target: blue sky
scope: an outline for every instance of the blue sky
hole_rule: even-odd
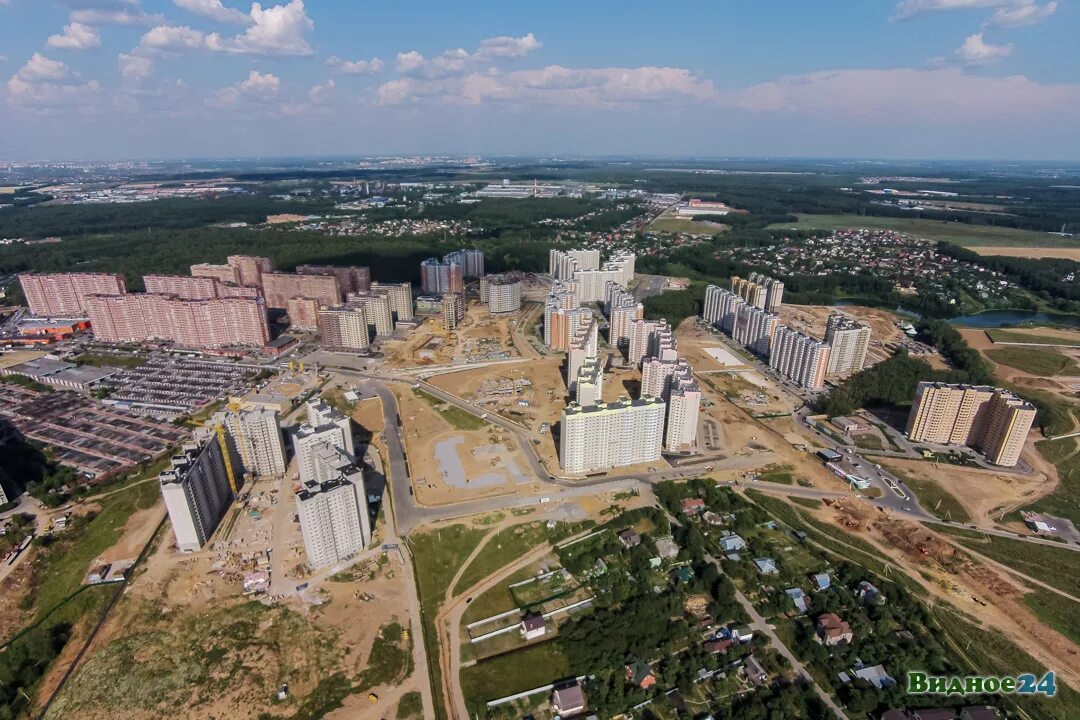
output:
[[[1080,3],[1075,0],[761,0],[661,3],[638,0],[403,2],[353,0],[0,0],[0,160],[156,158],[420,153],[581,155],[812,156],[1080,160]]]

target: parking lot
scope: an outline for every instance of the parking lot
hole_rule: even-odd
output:
[[[257,365],[159,354],[150,356],[140,367],[126,369],[120,374],[108,379],[104,385],[110,389],[109,403],[165,416],[174,416],[187,413],[225,397],[242,394],[251,379],[261,368]]]

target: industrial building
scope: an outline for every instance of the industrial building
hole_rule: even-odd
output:
[[[564,471],[571,474],[587,473],[660,460],[665,418],[665,403],[660,398],[644,397],[636,400],[624,398],[615,402],[584,406],[574,403],[564,409],[561,418],[560,460]]]
[[[1007,467],[1015,467],[1036,414],[1034,406],[1006,390],[987,386],[976,386],[922,382],[918,386],[905,433],[912,442],[926,442],[950,445],[967,445],[982,451],[990,463]]]
[[[123,275],[110,273],[63,273],[43,274],[23,273],[18,276],[23,293],[32,315],[36,317],[62,317],[85,316],[88,311],[89,297],[93,295],[124,295],[126,291]]]
[[[185,442],[180,452],[171,459],[170,468],[159,475],[159,482],[179,551],[192,552],[203,547],[213,534],[234,497],[237,490],[234,464],[237,459],[226,435],[212,435],[202,442]]]
[[[857,372],[863,368],[868,350],[871,332],[870,328],[840,313],[831,313],[827,321],[825,341],[831,347],[828,369],[828,375],[841,375]]]

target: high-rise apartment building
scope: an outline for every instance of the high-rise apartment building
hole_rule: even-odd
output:
[[[748,278],[732,277],[731,291],[749,304],[772,313],[777,312],[782,303],[784,286],[782,282],[755,272],[750,274]]]
[[[353,293],[348,296],[347,305],[351,307],[362,307],[366,316],[371,333],[375,336],[388,336],[393,334],[394,328],[393,313],[389,294],[365,293]]]
[[[503,274],[499,275],[486,275],[479,280],[480,301],[488,306],[488,310],[491,314],[514,313],[520,311],[522,299],[522,285],[519,277],[511,274]]]
[[[86,315],[88,308],[88,298],[92,295],[124,295],[126,291],[123,275],[108,273],[61,273],[43,274],[23,273],[18,276],[22,290],[31,314],[37,317],[69,317]]]
[[[871,331],[869,327],[855,321],[840,313],[833,313],[828,316],[825,340],[831,347],[828,375],[856,373],[863,368],[868,350]]]
[[[201,263],[190,266],[190,273],[192,277],[213,279],[223,284],[240,284],[240,278],[238,270],[234,267],[228,264],[221,264]]]
[[[274,268],[272,261],[268,257],[235,255],[227,257],[227,264],[235,270],[237,280],[237,284],[249,286],[261,286],[263,275],[273,272]]]
[[[372,284],[370,271],[369,267],[355,266],[326,266],[305,264],[296,267],[295,273],[305,275],[333,275],[337,279],[339,295],[344,297],[353,292],[365,292],[370,290]]]
[[[371,518],[361,468],[342,457],[342,462],[336,467],[333,476],[325,480],[304,482],[295,496],[296,505],[309,567],[315,571],[347,559],[364,550],[371,538]]]
[[[328,425],[334,425],[340,429],[343,442],[340,446],[351,458],[354,454],[354,446],[351,419],[322,398],[312,398],[307,401],[305,405],[307,421],[312,427],[319,428]]]
[[[465,316],[465,304],[463,295],[459,293],[447,293],[442,296],[440,315],[442,326],[445,330],[452,330],[456,329]]]
[[[824,385],[830,350],[829,346],[822,342],[785,326],[781,326],[776,329],[769,357],[769,366],[779,374],[801,387],[812,390],[820,390]]]
[[[299,478],[302,483],[313,481],[320,482],[321,469],[320,454],[324,449],[339,450],[344,448],[345,440],[345,433],[339,425],[332,423],[323,424],[316,427],[308,423],[302,423],[292,434],[292,443],[299,472]]]
[[[633,295],[622,286],[612,281],[607,284],[605,308],[607,312],[609,321],[609,329],[608,342],[612,345],[618,347],[625,347],[629,346],[631,324],[636,320],[644,319],[644,307]]]
[[[203,300],[187,300],[165,295],[142,293],[123,295],[88,295],[88,313],[95,338],[105,342],[137,342],[166,341],[183,347],[208,348],[232,346],[263,346],[270,340],[265,307],[261,299],[241,298],[218,298]]]
[[[779,324],[779,316],[747,303],[743,303],[735,306],[733,325],[731,331],[732,338],[751,351],[762,357],[769,357],[774,335]]]
[[[580,307],[573,282],[558,282],[553,283],[551,291],[545,301],[544,322],[544,334],[545,344],[556,350],[564,350],[568,347],[569,339],[569,327],[578,321],[567,313]],[[591,311],[585,309],[580,315],[591,317]]]
[[[563,251],[552,248],[549,252],[549,274],[556,280],[573,280],[576,272],[600,269],[600,251],[593,249],[580,249]]]
[[[636,367],[641,365],[642,360],[649,357],[673,361],[677,359],[677,344],[675,335],[666,320],[643,320],[636,320],[631,323],[628,354],[628,361]]]
[[[227,439],[224,452],[220,441],[214,436],[200,444],[196,442],[185,443],[179,453],[171,458],[169,469],[159,475],[159,483],[178,547],[183,552],[195,551],[206,545],[234,497],[229,480],[227,464],[235,459],[225,455],[234,453]]]
[[[423,293],[435,293],[439,294],[464,292],[464,270],[460,264],[442,261],[437,258],[429,258],[421,262],[421,284]]]
[[[293,297],[285,301],[291,329],[296,330],[313,332],[317,329],[319,304],[317,300],[301,297]]]
[[[972,446],[982,451],[990,462],[1004,466],[1014,466],[1017,462],[1036,413],[1034,406],[1006,390],[985,386],[923,382],[918,386],[906,430],[908,438],[913,442],[924,442],[956,445],[960,444]]]
[[[333,274],[319,275],[308,275],[285,273],[264,272],[261,276],[262,285],[267,307],[274,308],[287,309],[289,298],[307,298],[316,302],[319,307],[331,307],[340,304],[342,298],[339,293],[338,280]]]
[[[484,267],[484,255],[482,251],[477,249],[463,249],[446,254],[442,261],[447,264],[455,264],[461,267],[463,277],[468,278],[480,278],[485,274]]]
[[[409,282],[395,283],[386,283],[372,282],[369,291],[376,295],[385,296],[388,300],[394,322],[404,322],[411,321],[415,318],[413,302],[412,286]]]
[[[578,405],[585,407],[596,405],[602,401],[603,381],[603,367],[598,357],[585,359],[578,371],[573,398]]]
[[[258,477],[284,476],[286,469],[284,447],[278,412],[268,408],[257,408],[234,412],[218,412],[212,417],[211,425],[221,424],[228,433],[239,454],[244,471]]]
[[[667,398],[667,419],[664,446],[667,450],[673,452],[696,447],[701,399],[701,391],[691,368],[684,360],[680,360],[670,379]]]
[[[598,324],[594,318],[587,324],[581,324],[576,327],[568,349],[567,370],[567,387],[571,394],[575,393],[576,383],[580,369],[587,360],[597,358],[598,346]]]
[[[635,268],[635,255],[631,253],[621,253],[606,261],[599,269],[585,270],[579,269],[574,274],[573,279],[577,283],[578,293],[581,302],[601,302],[606,299],[608,282],[613,282],[624,287],[628,286],[633,279]]]
[[[323,346],[335,350],[352,350],[359,351],[366,350],[370,345],[371,334],[368,321],[363,307],[340,306],[340,307],[320,309],[318,313],[318,327]]]
[[[680,361],[674,359],[664,360],[653,357],[647,357],[642,362],[641,371],[642,375],[640,392],[641,396],[648,396],[659,397],[666,400],[669,394],[671,379],[678,366]]]
[[[144,275],[143,279],[144,289],[148,293],[171,295],[184,299],[195,300],[209,299],[218,297],[221,283],[216,279],[209,277],[169,276],[163,275]]]
[[[622,399],[616,402],[584,406],[573,403],[563,410],[561,421],[560,460],[564,471],[571,474],[585,473],[618,467],[658,461],[661,455],[666,405],[660,398],[645,397],[637,400]]]
[[[706,289],[703,317],[705,321],[731,335],[733,333],[739,308],[746,305],[746,301],[736,294],[728,290],[723,289],[715,285],[709,285]]]

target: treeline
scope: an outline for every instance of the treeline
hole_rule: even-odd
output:
[[[938,253],[961,260],[970,262],[1000,273],[1034,293],[1044,302],[1062,312],[1080,312],[1080,283],[1066,278],[1080,274],[1080,263],[1073,260],[1054,258],[1025,258],[994,255],[981,255],[963,247],[943,242],[938,244]]]
[[[990,367],[978,352],[968,346],[958,331],[946,322],[939,320],[926,320],[918,324],[919,339],[936,346],[953,368],[948,370],[936,369],[924,360],[912,357],[903,350],[885,361],[860,371],[824,396],[819,403],[821,411],[831,417],[848,414],[861,407],[880,405],[904,406],[912,403],[919,382],[987,384],[995,382]]]
[[[5,420],[0,419],[0,438],[6,438],[0,445],[0,484],[10,498],[25,492],[50,507],[56,507],[69,500],[69,494],[60,491],[66,485],[69,492],[75,489],[76,477],[74,469],[55,462],[36,444],[27,440]]]
[[[14,720],[24,716],[30,706],[29,699],[35,686],[69,639],[71,632],[71,627],[65,623],[47,628],[40,628],[33,630],[0,653],[0,720]]]

